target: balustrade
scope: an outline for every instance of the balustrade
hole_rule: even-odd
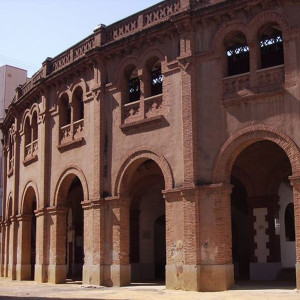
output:
[[[64,144],[72,141],[81,137],[84,131],[84,119],[81,119],[75,122],[61,127],[60,130],[60,144]]]
[[[234,76],[227,77],[223,79],[223,99],[225,99],[237,97],[241,94],[250,89],[250,74],[248,73],[244,73],[246,74],[242,74]]]
[[[271,68],[262,69],[257,71],[258,83],[258,91],[261,92],[267,92],[282,88],[285,81],[285,72],[284,65],[278,65],[280,66],[269,67]]]
[[[143,120],[156,116],[161,115],[162,113],[163,96],[164,95],[161,94],[142,99],[141,100],[130,103],[125,104],[122,109],[123,123],[126,124],[131,123],[137,121]]]
[[[38,141],[36,138],[36,140],[30,143],[25,146],[25,160],[29,160],[37,155],[38,149]]]

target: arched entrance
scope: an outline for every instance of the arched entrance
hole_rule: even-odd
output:
[[[131,283],[164,282],[165,280],[166,251],[165,216],[165,202],[162,192],[166,187],[172,186],[172,178],[169,166],[163,157],[159,156],[150,150],[145,150],[136,152],[125,159],[119,172],[115,182],[116,193],[121,196],[111,198],[110,206],[112,210],[112,285],[127,285]],[[120,268],[120,272],[115,273],[115,268]],[[116,251],[121,251],[120,255],[116,255]]]
[[[291,175],[298,176],[299,151],[292,141],[285,135],[271,128],[264,126],[255,126],[245,129],[235,135],[224,144],[216,161],[213,176],[213,182],[230,182],[233,187],[230,200],[231,206],[231,222],[232,242],[232,258],[234,265],[235,280],[243,279],[277,281],[289,280],[295,287],[295,266],[300,259],[296,260],[296,249],[294,240],[287,243],[284,220],[287,207],[290,220],[292,214],[289,204],[298,201],[297,193],[293,197],[293,190],[288,179]],[[291,240],[294,234],[291,233]]]
[[[36,231],[36,220],[35,211],[37,208],[37,197],[36,192],[33,186],[29,185],[26,190],[23,198],[22,209],[22,213],[18,216],[19,226],[18,242],[20,249],[19,254],[17,258],[17,280],[35,280],[36,251],[37,244],[36,241],[37,234]]]
[[[67,279],[75,281],[76,280],[82,281],[82,270],[84,261],[83,242],[83,210],[81,204],[83,200],[83,192],[81,184],[77,176],[73,181],[70,187],[67,198],[67,228],[66,251]]]
[[[52,239],[55,239],[57,246],[54,251],[56,251],[56,259],[54,256],[52,259],[57,270],[63,270],[51,280],[57,283],[62,283],[66,281],[82,281],[82,273],[84,261],[84,226],[83,228],[84,222],[83,211],[81,202],[84,202],[84,188],[79,177],[72,173],[68,173],[62,180],[59,186],[56,201],[57,205],[53,214],[53,225],[56,230],[54,230]]]
[[[140,282],[160,280],[165,280],[165,276],[164,272],[166,263],[165,206],[162,190],[164,189],[164,179],[161,171],[157,164],[152,160],[147,160],[140,163],[132,174],[131,178],[126,188],[128,195],[131,200],[130,205],[130,248],[131,282]]]
[[[290,185],[285,186],[287,190],[279,193],[279,189],[291,174],[292,170],[287,156],[283,150],[273,142],[269,141],[260,141],[250,145],[239,154],[234,163],[232,173],[231,182],[234,187],[231,197],[233,256],[233,260],[235,268],[235,279],[266,280],[278,280],[287,279],[287,273],[289,273],[290,279],[295,279],[295,266],[296,262],[295,249],[290,249],[285,241],[285,235],[281,221],[286,205],[283,205],[290,196],[292,189]],[[285,260],[282,259],[282,254],[289,256],[293,261],[290,266],[292,266],[293,270],[287,269]],[[244,176],[248,176],[248,180],[243,182]],[[235,173],[236,168],[240,171]],[[243,176],[239,176],[242,172]]]

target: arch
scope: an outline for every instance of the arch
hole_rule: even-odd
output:
[[[117,71],[113,81],[115,86],[120,87],[121,87],[122,79],[124,75],[125,70],[128,66],[133,65],[137,67],[138,69],[138,58],[135,56],[131,55],[123,59],[120,63],[117,69],[119,71]]]
[[[67,95],[70,100],[72,95],[70,90],[68,86],[66,85],[64,85],[58,89],[56,95],[57,93],[57,96],[58,102],[60,98],[65,94]]]
[[[24,113],[23,114],[22,118],[20,131],[21,135],[25,134],[25,123],[27,119],[28,116],[29,120],[29,124],[31,124],[31,113],[29,109],[26,109]]]
[[[231,21],[226,24],[219,29],[214,36],[211,46],[212,51],[218,54],[218,55],[222,55],[222,53],[224,46],[224,41],[227,35],[233,32],[241,32],[245,37],[249,44],[249,33],[248,28],[246,24],[240,21]]]
[[[137,161],[146,160],[150,159],[157,163],[161,170],[163,174],[165,183],[165,190],[172,190],[174,181],[172,171],[168,162],[161,154],[150,148],[138,148],[126,155],[121,162],[119,170],[114,180],[113,185],[113,196],[117,196],[121,194],[121,185],[127,170]]]
[[[71,99],[73,98],[73,94],[79,86],[82,89],[83,93],[83,101],[85,101],[86,97],[86,93],[89,92],[89,87],[86,81],[85,82],[83,78],[76,78],[71,84],[69,88],[70,91],[72,95]]]
[[[35,103],[31,106],[30,110],[30,114],[33,115],[36,111],[37,116],[41,115],[40,114],[40,109],[38,104],[36,103]]]
[[[88,185],[86,178],[82,170],[78,167],[74,165],[71,165],[64,170],[60,176],[57,183],[54,194],[54,201],[53,206],[64,206],[64,202],[70,186],[75,177],[78,177],[81,183],[83,191],[84,197],[84,201],[88,201],[89,198]]]
[[[248,23],[248,27],[252,29],[250,34],[251,36],[251,40],[256,40],[259,29],[263,26],[269,23],[276,23],[280,26],[282,31],[283,39],[286,40],[291,28],[289,21],[287,17],[284,13],[276,11],[268,10],[270,11],[264,11],[258,14]]]
[[[33,189],[33,190],[35,194],[36,199],[37,209],[41,208],[40,203],[38,190],[37,185],[34,181],[30,180],[25,186],[25,187],[23,190],[22,196],[21,199],[21,205],[20,209],[19,214],[23,214],[26,213],[27,207],[27,203],[25,203],[26,196],[29,189]]]
[[[147,48],[146,51],[143,52],[141,56],[143,58],[141,62],[141,65],[144,67],[146,65],[147,61],[153,57],[157,57],[161,62],[165,61],[165,55],[161,49],[154,47],[150,47],[152,48]]]
[[[221,148],[213,166],[212,179],[212,183],[230,183],[230,176],[233,164],[240,153],[248,146],[256,142],[265,140],[273,142],[284,150],[290,161],[292,168],[292,173],[299,176],[300,172],[300,153],[298,148],[294,142],[285,134],[274,128],[264,125],[255,125],[253,126],[247,127],[232,135]]]

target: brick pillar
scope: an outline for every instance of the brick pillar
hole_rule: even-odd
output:
[[[199,215],[198,194],[196,188],[189,188],[187,189],[176,189],[168,191],[164,191],[164,195],[166,202],[166,247],[167,255],[166,278],[166,287],[169,289],[177,289],[199,291],[200,289],[200,262],[199,239]]]
[[[66,208],[58,207],[53,207],[48,210],[50,217],[50,222],[51,226],[50,231],[50,263],[48,269],[48,282],[53,283],[66,283],[66,260],[65,262],[66,254]]]
[[[10,230],[10,221],[8,220],[4,222],[5,230],[5,234],[4,247],[4,256],[3,260],[4,262],[4,266],[3,271],[4,269],[3,275],[4,277],[8,277],[8,272],[9,254],[9,248]]]
[[[102,198],[101,200],[89,202],[82,202],[84,213],[84,255],[83,278],[83,284],[103,285],[104,257],[104,228],[103,220],[104,216],[103,212],[104,204]]]
[[[7,228],[6,224],[7,224],[4,220],[1,224],[1,245],[0,262],[0,276],[3,277],[5,276],[5,254],[6,246],[5,248],[6,242],[6,236]]]
[[[17,243],[18,227],[18,223],[17,218],[14,216],[10,218],[11,222],[9,226],[10,227],[9,232],[9,245],[8,249],[9,253],[8,252],[9,257],[8,268],[8,277],[13,280],[17,279],[16,278],[16,265],[17,249],[18,245]]]
[[[36,253],[35,276],[35,281],[42,283],[47,282],[48,278],[47,272],[49,261],[49,248],[50,244],[48,231],[50,230],[50,221],[48,213],[46,209],[43,209],[35,211],[36,221]]]
[[[123,286],[131,284],[131,267],[129,263],[129,243],[130,233],[129,228],[130,224],[129,215],[129,210],[130,200],[126,198],[105,198],[109,205],[111,212],[111,224],[112,228],[111,232],[112,236],[112,264],[110,268],[110,274],[111,284],[114,286]]]
[[[296,286],[299,291],[300,289],[300,176],[291,176],[289,178],[293,187],[294,208],[295,222],[295,226],[296,246]]]
[[[201,273],[201,291],[219,291],[226,290],[232,286],[234,282],[234,270],[232,262],[232,244],[231,221],[231,197],[230,197],[232,188],[230,185],[218,184],[213,184],[211,185],[199,187],[200,223]]]
[[[32,215],[17,215],[17,219],[19,223],[18,234],[18,246],[17,255],[16,278],[18,280],[31,280],[31,266],[30,262],[31,250],[31,221]]]

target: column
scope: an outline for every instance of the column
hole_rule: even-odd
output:
[[[18,246],[17,255],[16,278],[18,280],[31,280],[31,260],[30,262],[31,254],[31,215],[18,215],[17,220],[19,224],[18,233]]]
[[[66,256],[66,208],[62,207],[54,207],[47,210],[50,216],[50,221],[51,225],[50,232],[50,263],[48,269],[48,282],[53,283],[66,283],[66,264],[65,260]]]
[[[101,198],[101,200],[89,202],[83,202],[82,204],[84,212],[84,255],[83,278],[83,284],[99,285],[103,285],[104,276],[103,271],[104,273],[104,211],[103,213],[104,206],[104,202]]]
[[[232,286],[234,282],[234,270],[232,262],[232,245],[231,222],[231,194],[232,186],[220,183],[222,184],[215,184],[199,187],[200,224],[200,241],[201,263],[201,281],[200,283],[202,291],[221,291],[226,290]]]
[[[200,261],[199,238],[199,216],[198,193],[196,188],[190,188],[188,189],[176,189],[168,191],[164,191],[164,195],[166,202],[166,245],[167,255],[166,278],[166,287],[169,289],[178,289],[194,291],[200,291]]]
[[[5,230],[5,240],[4,251],[5,249],[4,256],[4,277],[8,277],[8,273],[9,255],[9,249],[10,231],[10,221],[8,220],[4,222]]]
[[[6,246],[6,242],[7,234],[6,236],[7,230],[7,222],[3,221],[1,224],[1,246],[0,261],[1,259],[0,266],[0,275],[1,277],[5,277],[5,268]]]
[[[291,176],[289,178],[293,187],[294,208],[295,220],[295,225],[296,245],[296,286],[299,291],[300,289],[300,176]]]
[[[18,225],[17,218],[14,216],[10,218],[11,222],[9,226],[9,239],[8,254],[9,258],[8,265],[8,275],[7,275],[10,279],[15,280],[16,278],[16,257],[18,244],[17,243]]]
[[[105,198],[108,204],[111,212],[111,230],[112,252],[112,264],[110,267],[110,278],[112,286],[123,286],[131,284],[131,267],[129,263],[129,225],[129,210],[130,200],[126,198],[121,197],[121,198],[116,197],[114,198]]]
[[[35,211],[36,223],[36,253],[35,276],[34,280],[40,283],[48,282],[48,278],[47,274],[48,272],[49,256],[49,251],[50,243],[49,238],[50,222],[50,218],[46,209],[43,209]]]

